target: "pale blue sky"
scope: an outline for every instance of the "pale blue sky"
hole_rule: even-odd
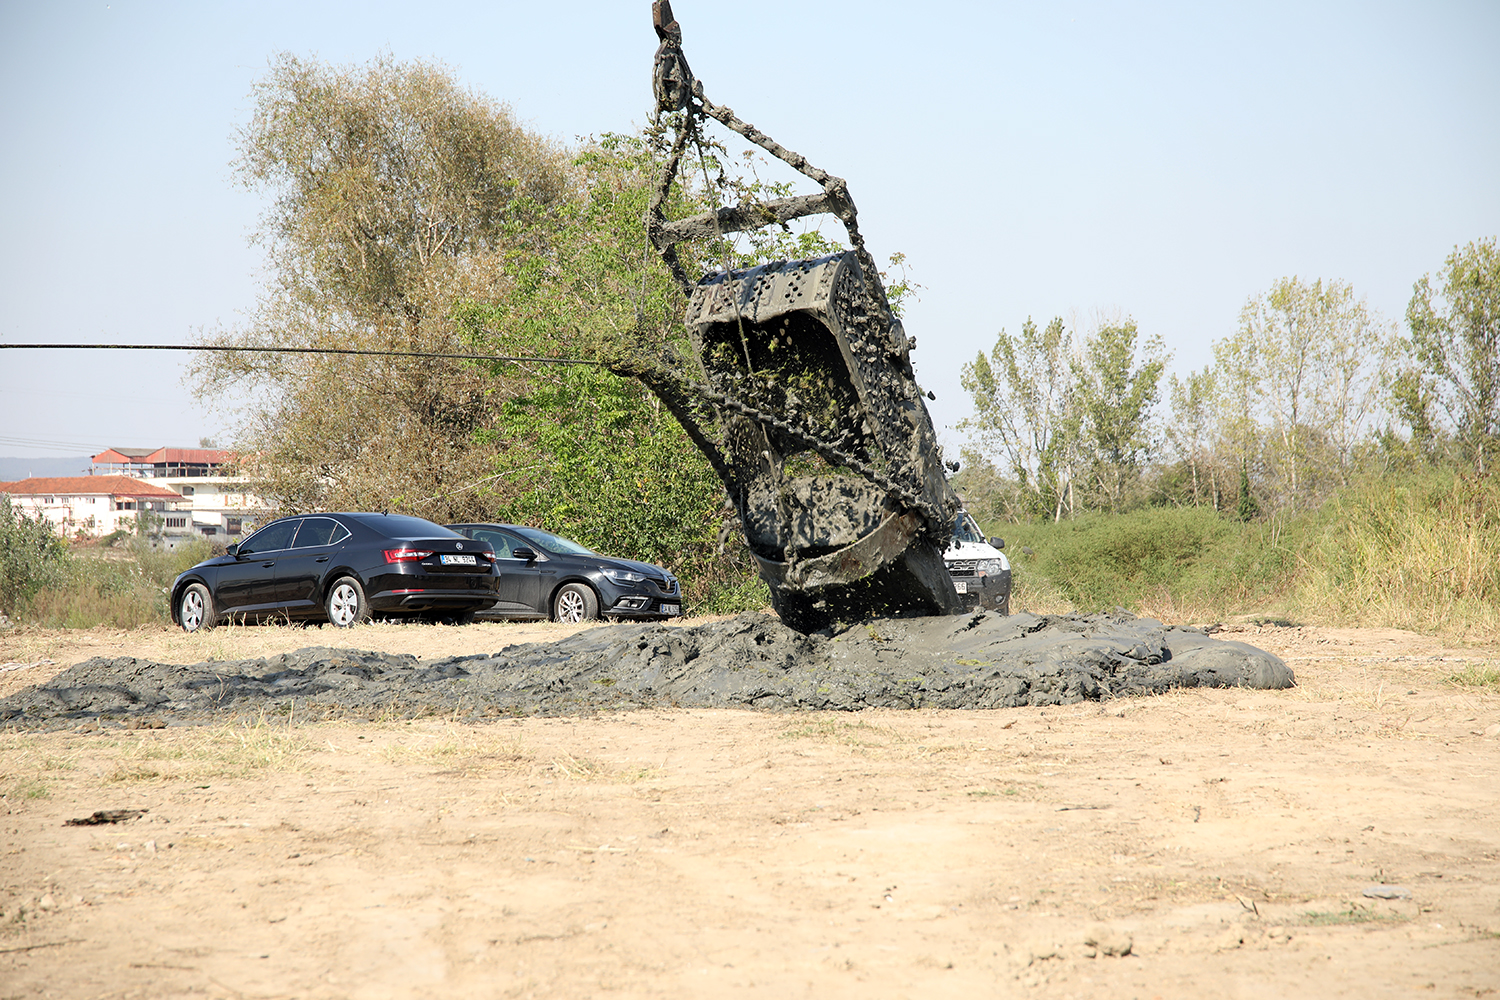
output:
[[[911,4],[764,0],[753,4],[676,0],[689,58],[710,96],[849,183],[876,256],[903,251],[924,291],[907,315],[920,380],[939,397],[930,407],[947,446],[963,440],[951,427],[969,412],[959,381],[961,365],[1026,319],[1127,314],[1169,345],[1177,373],[1206,364],[1211,342],[1234,331],[1242,304],[1283,275],[1346,280],[1390,321],[1401,319],[1414,279],[1437,268],[1455,245],[1500,232],[1500,2]],[[381,51],[444,62],[464,84],[508,102],[526,123],[559,139],[629,129],[647,116],[653,36],[647,0],[565,3],[166,3],[0,2],[0,341],[187,343],[197,329],[233,324],[255,301],[261,252],[247,244],[263,202],[232,183],[233,135],[248,116],[250,88],[276,51],[361,63]],[[230,437],[234,414],[201,409],[181,383],[179,355],[0,351],[0,456],[79,455],[111,446],[195,445],[201,436]]]

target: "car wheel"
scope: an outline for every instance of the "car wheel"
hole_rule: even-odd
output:
[[[193,583],[183,590],[178,602],[178,620],[184,631],[189,633],[208,629],[214,626],[216,619],[212,598],[207,588],[201,584]]]
[[[591,588],[582,584],[572,583],[564,586],[556,594],[553,604],[553,617],[555,621],[573,623],[599,618],[598,599]]]
[[[362,587],[354,578],[344,577],[337,580],[330,589],[325,600],[325,609],[329,621],[337,627],[344,628],[370,620],[370,610]]]

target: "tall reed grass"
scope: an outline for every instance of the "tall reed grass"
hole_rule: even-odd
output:
[[[1460,632],[1495,629],[1500,623],[1500,485],[1489,478],[1438,472],[1360,482],[1343,491],[1310,518],[1297,581],[1296,602],[1303,614],[1351,625],[1382,625],[1427,631]]]
[[[1500,483],[1440,469],[1362,478],[1343,489],[1319,509],[1293,514],[1282,512],[1248,524],[1206,508],[1152,508],[1119,515],[1094,514],[1066,522],[991,526],[991,532],[1006,535],[1016,583],[1014,608],[1027,610],[1088,612],[1120,607],[1172,621],[1205,621],[1238,615],[1260,615],[1329,625],[1380,626],[1462,634],[1500,627]]]
[[[65,560],[56,565],[45,583],[18,609],[20,620],[45,627],[88,628],[101,625],[122,628],[169,622],[167,588],[179,573],[212,554],[212,544],[202,539],[171,552],[151,548],[144,539],[130,537],[118,548],[86,547],[72,549]]]

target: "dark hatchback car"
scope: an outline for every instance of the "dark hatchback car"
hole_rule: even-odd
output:
[[[506,524],[477,523],[448,525],[452,529],[493,548],[499,576],[499,597],[492,607],[477,614],[481,619],[551,618],[558,621],[574,622],[596,618],[663,619],[682,614],[680,586],[674,575],[657,565],[601,555],[565,538],[539,529]]]
[[[325,620],[344,628],[378,615],[465,621],[497,600],[497,582],[492,548],[427,520],[409,516],[372,513],[331,513],[288,517],[273,521],[221,556],[201,562],[176,578],[171,591],[171,618],[190,633],[228,619],[282,617],[297,620]]]

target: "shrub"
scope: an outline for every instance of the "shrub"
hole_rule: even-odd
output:
[[[0,610],[16,615],[38,590],[56,582],[65,571],[69,561],[69,555],[65,543],[43,519],[28,517],[14,508],[8,496],[0,495]]]
[[[1003,526],[1015,586],[1013,607],[1019,610],[1093,612],[1117,607],[1174,620],[1204,620],[1285,601],[1297,564],[1296,525],[1275,519],[1247,524],[1204,507],[1159,507],[1115,515],[1097,513],[1062,522],[1029,523]]]
[[[1004,525],[1016,586],[1014,608],[1055,612],[1060,601],[1084,613],[1119,606],[1174,620],[1199,620],[1251,612],[1327,624],[1382,626],[1460,633],[1500,627],[1500,484],[1488,477],[1432,468],[1370,476],[1344,487],[1319,509],[1295,514],[1278,513],[1249,523],[1202,508],[1158,508],[1119,515],[1095,514],[1064,522]]]
[[[1487,475],[1476,476],[1450,470],[1428,469],[1398,475],[1372,476],[1349,486],[1308,519],[1310,523],[1296,598],[1306,613],[1338,622],[1449,631],[1493,628],[1500,620],[1500,485]]]

